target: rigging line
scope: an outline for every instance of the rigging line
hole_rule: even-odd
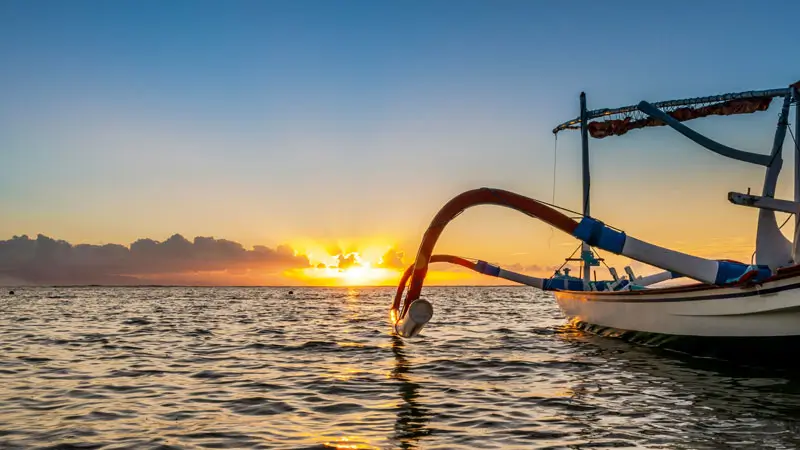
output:
[[[539,200],[537,200],[537,202],[560,210],[574,214],[579,217],[585,217],[584,214],[578,212],[555,204]]]
[[[576,216],[571,218],[574,220],[579,218],[590,217],[592,216],[587,216],[581,213],[565,207],[541,200],[533,199],[539,203],[563,211],[570,213]],[[604,223],[605,226],[620,232],[624,232],[624,231],[610,224]],[[463,210],[459,212],[452,218],[445,223],[449,222],[461,215],[464,211]],[[428,228],[442,225],[442,223],[432,223]],[[531,217],[537,217],[533,215],[522,211],[522,213]],[[498,204],[506,205],[505,203],[499,202]]]
[[[554,158],[553,173],[552,196],[552,203],[555,204],[556,179],[557,156],[557,136],[556,134],[554,141]]]
[[[545,205],[567,212],[571,213],[576,216],[570,218],[575,219],[587,217],[592,218],[592,216],[587,216],[579,212],[572,210],[568,208],[564,207],[540,200],[535,200],[538,202]],[[605,226],[620,232],[624,232],[624,230],[604,222]]]
[[[780,230],[786,225],[793,215],[794,214],[788,214],[786,218],[782,224],[780,225],[778,229]],[[754,265],[754,259],[756,252],[756,250],[755,249],[751,256],[751,265]]]
[[[772,155],[766,167],[770,167],[781,152],[782,151],[775,151]],[[788,113],[785,118],[787,129],[789,129],[790,133],[794,140],[794,136],[791,130],[791,125],[789,122],[789,116]],[[779,113],[778,116],[779,121],[779,125],[782,125],[781,121],[782,117],[782,113]]]
[[[794,214],[789,214],[784,222],[779,226],[779,230],[783,228],[792,216]]]
[[[597,256],[600,261],[609,271],[610,273],[610,268],[607,263],[606,263],[604,258],[601,257],[600,252],[596,251],[598,250],[594,248],[591,248],[591,249]]]
[[[551,203],[555,204],[556,179],[557,157],[557,133],[554,137],[554,147],[553,156],[554,160],[553,169],[553,174],[552,179],[553,177],[552,188],[552,198]],[[551,231],[550,236],[548,239],[548,249],[551,248],[551,242],[554,235],[554,228],[551,224],[550,231]]]
[[[572,253],[569,257],[565,259],[564,263],[556,270],[556,272],[560,271],[564,266],[566,266],[569,261],[566,261],[572,258],[582,247],[582,242]]]
[[[596,249],[592,248],[592,249],[597,255],[600,260],[600,261],[606,268],[609,272],[609,275],[611,275],[611,270],[610,266],[606,263],[604,258],[600,257],[600,254]]]

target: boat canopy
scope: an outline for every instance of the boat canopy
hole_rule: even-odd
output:
[[[772,100],[777,97],[784,97],[791,95],[792,87],[800,88],[800,81],[789,87],[778,89],[740,92],[718,95],[657,102],[651,104],[654,108],[663,109],[668,116],[680,122],[715,115],[723,116],[741,114],[747,114],[767,110]],[[633,129],[668,125],[663,121],[644,113],[638,104],[611,109],[607,108],[587,111],[586,116],[588,133],[594,138],[602,138],[617,135],[622,135]],[[581,118],[577,118],[563,123],[553,129],[554,134],[564,130],[580,130]],[[591,122],[591,120],[599,118],[605,119]]]

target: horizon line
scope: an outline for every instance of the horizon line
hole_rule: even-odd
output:
[[[396,289],[397,286],[389,285],[364,285],[342,286],[315,286],[293,285],[191,285],[169,284],[92,284],[75,284],[73,285],[4,285],[0,287],[7,289],[46,288],[288,288],[298,289],[313,288],[390,288]],[[425,285],[426,288],[470,287],[533,287],[519,284],[489,284],[485,285],[473,284],[455,284],[453,285]]]

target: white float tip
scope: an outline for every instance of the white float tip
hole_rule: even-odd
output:
[[[433,308],[431,303],[423,299],[416,299],[410,306],[405,316],[395,324],[395,331],[400,335],[404,337],[412,337],[418,335],[426,323],[430,321],[433,315]]]

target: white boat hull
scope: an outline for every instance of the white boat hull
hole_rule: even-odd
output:
[[[776,277],[758,286],[748,287],[717,287],[702,285],[626,292],[558,291],[554,293],[559,306],[569,321],[625,331],[699,337],[783,337],[800,336],[800,273]]]

